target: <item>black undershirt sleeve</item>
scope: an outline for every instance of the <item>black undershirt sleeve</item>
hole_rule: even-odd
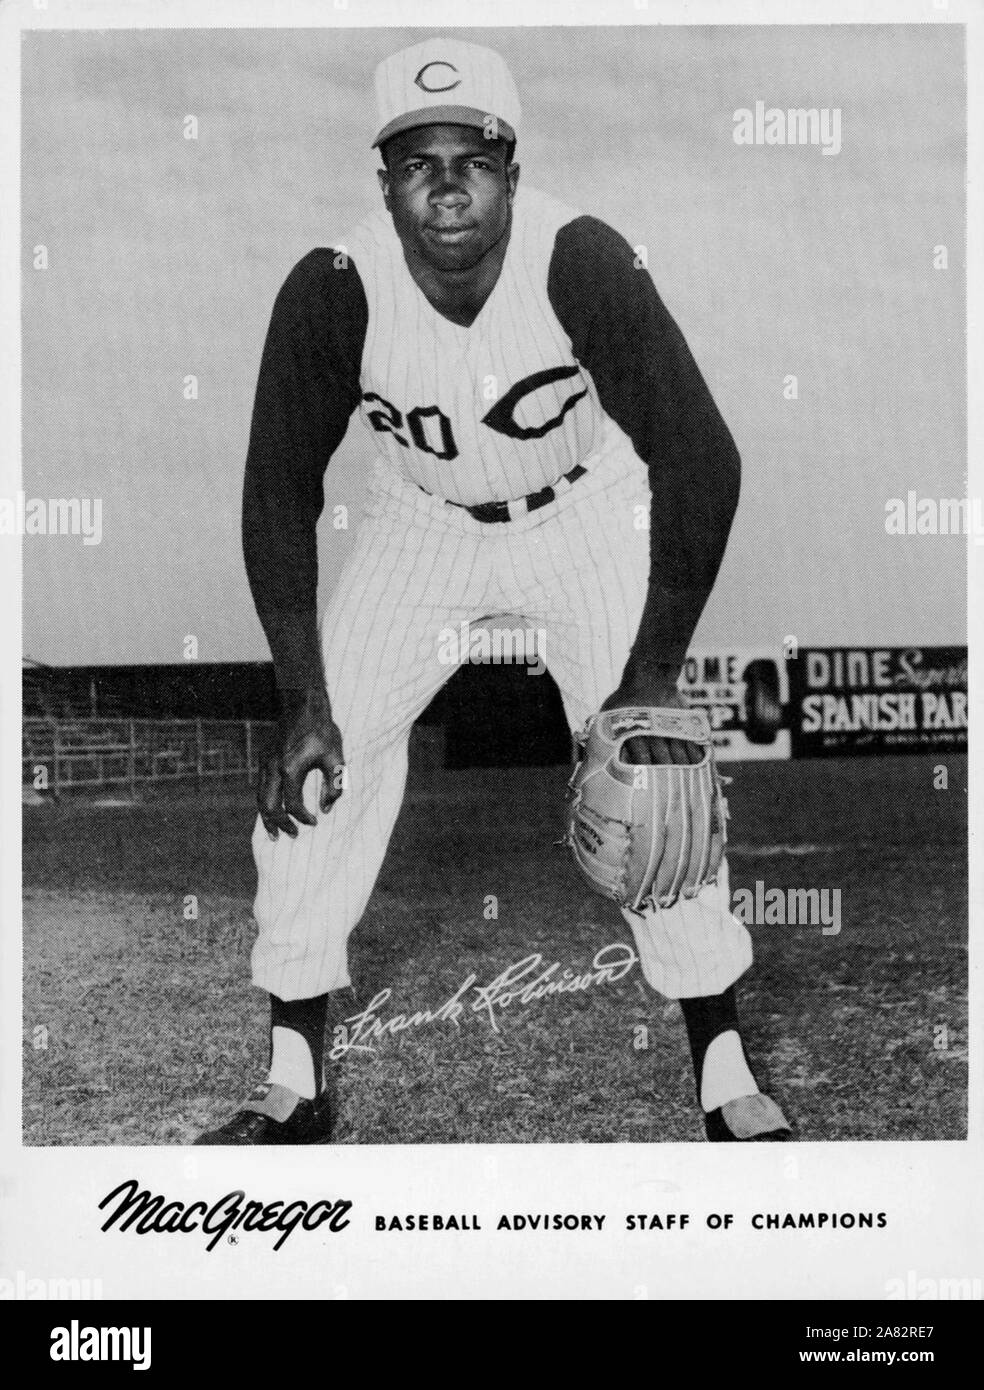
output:
[[[317,619],[317,522],[324,505],[323,478],[326,466],[345,435],[350,417],[360,400],[360,366],[368,319],[366,295],[353,262],[343,253],[321,248],[308,253],[291,271],[276,298],[262,356],[252,418],[243,492],[242,533],[246,570],[256,609],[269,644],[279,689],[305,688],[324,685]]]
[[[636,268],[634,251],[621,236],[596,218],[583,216],[565,225],[557,234],[548,277],[548,293],[552,307],[571,340],[575,357],[591,373],[604,411],[623,429],[648,467],[651,492],[649,594],[621,684],[628,687],[668,673],[674,682],[720,567],[739,494],[740,461],[737,449],[680,331],[659,296],[646,268]]]

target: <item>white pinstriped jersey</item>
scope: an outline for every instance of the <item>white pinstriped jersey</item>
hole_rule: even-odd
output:
[[[515,499],[554,483],[599,448],[605,417],[591,376],[574,358],[571,342],[548,299],[548,271],[557,231],[580,214],[552,197],[521,186],[514,200],[511,236],[498,281],[475,321],[467,328],[450,322],[431,305],[411,276],[389,213],[382,209],[365,219],[342,243],[358,271],[368,303],[368,326],[361,364],[361,414],[379,449],[394,469],[434,495],[466,504]]]
[[[317,519],[324,504],[324,473],[358,408],[393,479],[414,482],[436,497],[468,505],[516,499],[550,486],[603,450],[612,431],[624,434],[650,481],[652,590],[636,635],[636,655],[661,651],[667,665],[681,661],[717,570],[737,498],[740,464],[735,446],[683,337],[627,240],[597,218],[580,214],[550,197],[521,186],[514,201],[514,225],[498,280],[476,320],[465,329],[436,312],[412,278],[388,212],[368,217],[346,240],[310,251],[290,271],[275,300],[258,376],[243,492],[243,542],[249,582],[283,688],[306,688],[322,680],[316,637]]]

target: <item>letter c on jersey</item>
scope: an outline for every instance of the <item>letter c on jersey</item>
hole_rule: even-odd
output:
[[[454,437],[451,420],[436,405],[415,407],[404,414],[397,407],[374,392],[363,394],[363,402],[376,402],[380,408],[366,410],[367,420],[377,432],[392,434],[401,447],[410,448],[412,444],[399,432],[405,428],[409,431],[413,446],[446,461],[456,459],[459,451]],[[520,380],[483,417],[481,423],[503,435],[520,440],[541,438],[559,426],[567,414],[587,393],[587,388],[575,392],[565,400],[556,414],[539,425],[521,426],[515,419],[515,407],[526,397],[557,382],[580,376],[578,367],[574,365],[543,370]],[[440,439],[428,439],[428,434],[439,433]],[[431,420],[436,421],[436,431],[426,423]]]
[[[560,425],[566,415],[587,393],[586,388],[569,396],[564,402],[559,412],[541,425],[525,427],[518,424],[514,414],[515,408],[522,399],[532,394],[541,388],[572,377],[580,377],[579,368],[575,365],[549,369],[534,373],[515,384],[490,410],[482,419],[482,423],[502,434],[517,439],[541,438]]]

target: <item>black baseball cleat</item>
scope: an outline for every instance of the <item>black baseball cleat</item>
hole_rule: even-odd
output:
[[[776,1103],[767,1096],[757,1093],[728,1101],[722,1106],[704,1115],[708,1142],[784,1142],[792,1137],[791,1127]]]
[[[224,1126],[200,1135],[195,1145],[293,1145],[324,1144],[330,1142],[332,1117],[327,1091],[312,1100],[301,1098],[288,1088],[275,1084],[264,1083],[256,1087],[246,1103]]]

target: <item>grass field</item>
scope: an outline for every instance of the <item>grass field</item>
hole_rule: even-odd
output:
[[[755,927],[756,965],[740,986],[747,1043],[767,1085],[788,1111],[802,1140],[959,1139],[966,1133],[966,759],[949,756],[949,789],[933,790],[935,758],[910,757],[731,766],[731,887],[840,887],[842,931],[825,936],[818,927]],[[24,808],[24,1142],[39,1145],[182,1144],[236,1106],[265,1065],[265,997],[247,983],[253,874],[249,845],[251,795],[242,789],[115,808],[80,804]],[[493,1027],[481,1012],[422,1026],[381,1040],[373,1054],[350,1052],[335,1068],[338,1143],[702,1140],[680,1010],[651,994],[636,967],[621,982],[509,1007]],[[482,984],[536,950],[550,963],[586,970],[599,946],[630,938],[618,912],[584,887],[557,839],[566,768],[443,772],[406,799],[379,883],[349,949],[354,989],[332,1001],[335,1021],[357,1012],[381,989],[393,990],[381,1016],[438,1008],[473,973]],[[185,920],[184,900],[197,896],[199,919]],[[482,916],[489,894],[498,898],[498,920]]]

